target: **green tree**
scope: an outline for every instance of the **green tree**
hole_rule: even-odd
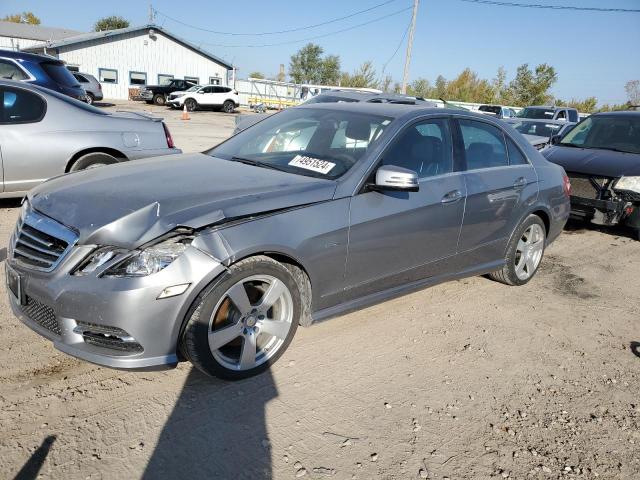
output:
[[[119,29],[126,28],[130,25],[129,21],[124,18],[120,16],[109,16],[98,20],[94,25],[94,32],[103,31]]]
[[[309,43],[303,47],[297,52],[291,56],[289,70],[289,75],[295,83],[326,84],[336,84],[340,76],[340,60],[338,56],[334,55],[330,55],[325,58],[321,57],[324,52],[322,47],[313,43]]]
[[[389,75],[388,75],[384,77],[380,83],[380,89],[384,91],[385,92],[392,92],[393,90],[393,78]]]
[[[435,89],[430,83],[428,79],[422,78],[418,78],[411,83],[407,88],[407,94],[413,96],[427,98],[433,98],[435,94]]]
[[[249,74],[249,78],[262,79],[266,78],[265,77],[262,73],[258,71],[254,71]]]
[[[341,75],[340,86],[356,88],[378,88],[378,82],[376,78],[376,72],[371,61],[365,61],[352,75],[345,71]]]
[[[580,112],[585,113],[592,113],[596,111],[597,107],[597,97],[589,97],[582,100],[573,99],[569,101],[563,101],[559,99],[556,99],[555,104],[557,106],[562,106],[571,107],[576,109]]]
[[[516,76],[509,86],[509,92],[515,106],[521,106],[547,104],[553,100],[549,90],[557,80],[557,75],[554,68],[546,64],[541,64],[536,67],[535,72],[531,70],[527,64],[522,64],[517,70]]]
[[[633,80],[625,83],[625,88],[628,98],[630,104],[636,106],[640,105],[640,80]]]
[[[41,22],[40,18],[39,18],[29,11],[27,11],[20,13],[7,15],[1,20],[14,23],[21,23],[35,25],[39,25]]]

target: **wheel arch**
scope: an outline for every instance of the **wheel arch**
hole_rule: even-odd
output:
[[[75,153],[68,161],[65,168],[65,173],[70,172],[72,167],[78,159],[87,154],[94,153],[105,153],[114,157],[120,162],[128,160],[128,158],[125,154],[118,150],[113,148],[107,147],[89,147],[81,150]]]

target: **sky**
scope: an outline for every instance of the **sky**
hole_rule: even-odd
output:
[[[505,68],[509,79],[513,78],[518,65],[547,63],[556,68],[558,79],[551,92],[557,97],[566,100],[596,96],[599,103],[624,103],[627,99],[623,84],[630,80],[640,79],[640,13],[610,13],[504,7],[453,0],[420,0],[410,70],[410,80],[423,77],[433,82],[440,73],[450,80],[468,66],[484,78],[493,78],[501,65]],[[283,0],[279,1],[247,0],[224,1],[194,0],[185,3],[174,0],[152,0],[153,7],[159,12],[156,23],[237,66],[241,78],[257,70],[268,76],[275,75],[282,62],[288,70],[290,56],[309,41],[322,45],[326,54],[339,54],[343,70],[352,71],[365,61],[372,61],[379,76],[390,74],[398,82],[402,77],[407,38],[402,41],[410,21],[412,0],[393,0],[385,5],[343,20],[314,28],[274,35],[226,35],[201,30],[236,33],[270,32],[294,29],[324,22],[378,5],[386,0]],[[149,19],[149,2],[137,0],[113,0],[93,2],[88,9],[86,0],[1,0],[0,16],[26,10],[40,17],[43,25],[90,31],[94,22],[103,16],[120,15],[128,19],[132,25],[147,24]],[[640,9],[640,0],[512,0],[513,2],[568,6]],[[259,47],[255,45],[294,42],[281,45]]]

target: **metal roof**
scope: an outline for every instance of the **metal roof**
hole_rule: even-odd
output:
[[[56,40],[64,39],[64,38],[81,34],[83,32],[67,29],[50,27],[20,23],[0,21],[0,36],[12,37],[20,39],[27,39],[43,41]]]
[[[115,38],[122,35],[146,31],[153,29],[155,32],[160,33],[214,61],[224,66],[228,69],[233,69],[232,65],[218,57],[192,43],[179,37],[160,26],[153,24],[147,24],[142,26],[128,27],[126,28],[81,34],[58,40],[48,41],[46,43],[29,47],[25,50],[32,50],[44,48],[56,48],[69,46],[73,46],[90,41]]]

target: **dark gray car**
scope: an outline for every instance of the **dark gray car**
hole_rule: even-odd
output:
[[[487,273],[510,286],[527,284],[539,267],[545,247],[559,235],[569,214],[568,182],[562,168],[546,161],[520,134],[489,117],[456,110],[418,108],[414,106],[334,103],[303,106],[274,115],[205,153],[139,161],[82,172],[48,181],[30,192],[9,245],[7,279],[11,308],[29,327],[53,341],[56,348],[85,360],[116,368],[156,368],[172,366],[186,358],[205,373],[232,379],[247,377],[267,369],[286,350],[299,324],[305,325],[443,281]]]
[[[103,94],[102,87],[99,81],[92,75],[82,72],[73,72],[73,75],[80,84],[84,89],[86,93],[85,102],[91,105],[96,101],[104,100]]]

